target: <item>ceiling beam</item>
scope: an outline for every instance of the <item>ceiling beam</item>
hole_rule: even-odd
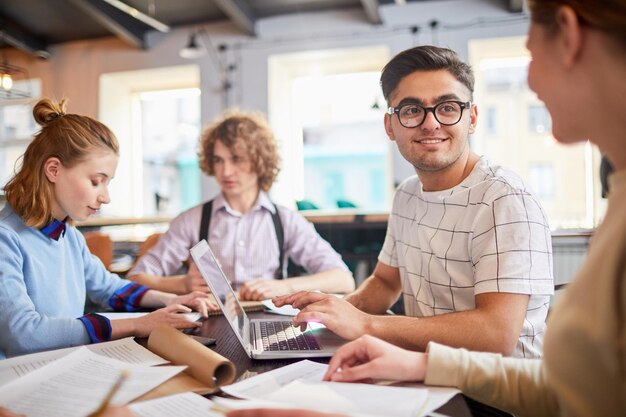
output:
[[[378,0],[361,0],[361,4],[364,10],[366,15],[369,22],[373,24],[381,24],[382,20],[379,11],[379,6],[380,4]]]
[[[256,35],[256,30],[255,26],[256,18],[253,12],[243,0],[214,0],[214,2],[225,15],[234,23],[246,33],[250,35]]]
[[[142,22],[163,33],[167,33],[170,29],[168,25],[152,17],[145,14],[133,7],[128,5],[120,0],[102,0],[105,2],[113,6],[136,19]]]
[[[136,46],[143,49],[149,49],[150,45],[148,34],[153,30],[152,26],[138,19],[132,15],[110,4],[105,0],[69,0],[75,5],[84,11],[114,34],[132,45]]]
[[[0,39],[6,43],[29,54],[31,54],[44,59],[48,59],[50,56],[47,43],[37,37],[31,33],[12,22],[3,15],[0,15],[0,21],[2,22],[2,26],[0,26]]]

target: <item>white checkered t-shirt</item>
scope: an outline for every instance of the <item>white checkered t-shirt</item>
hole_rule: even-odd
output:
[[[460,184],[451,189],[437,192],[424,192],[417,176],[411,177],[400,185],[395,195],[384,245],[379,257],[381,262],[399,269],[403,287],[403,300],[407,316],[426,317],[475,308],[475,294],[498,292],[529,294],[530,299],[522,330],[513,357],[537,358],[541,356],[546,317],[553,288],[551,235],[547,219],[536,198],[528,191],[518,176],[482,157],[467,178]]]

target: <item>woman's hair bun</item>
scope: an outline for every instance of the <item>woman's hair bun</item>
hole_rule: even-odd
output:
[[[63,99],[57,103],[48,98],[44,98],[37,102],[33,109],[33,115],[35,120],[40,126],[44,127],[50,123],[62,117],[66,114],[66,104],[67,100]]]

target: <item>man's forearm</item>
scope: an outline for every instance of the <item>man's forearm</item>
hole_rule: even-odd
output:
[[[355,286],[354,279],[349,272],[339,268],[335,268],[330,270],[307,276],[290,278],[288,282],[291,284],[291,292],[318,290],[325,293],[348,293],[354,290]]]
[[[358,289],[346,297],[346,300],[359,309],[370,314],[384,314],[388,308],[392,306],[398,298],[401,292],[401,288],[392,286],[386,281],[381,279],[374,274],[364,281]]]
[[[144,285],[152,289],[170,293],[179,294],[179,295],[187,293],[184,281],[185,275],[180,275],[161,277],[143,273],[132,275],[126,278],[139,284]]]
[[[474,309],[466,311],[451,313],[431,317],[381,316],[371,317],[370,324],[366,332],[389,342],[407,349],[424,351],[430,341],[453,347],[462,347],[470,350],[501,353],[506,356],[513,354],[521,329],[521,324],[513,323],[505,324],[494,318],[490,312]]]

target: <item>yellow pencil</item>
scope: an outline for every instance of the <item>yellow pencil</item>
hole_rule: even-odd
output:
[[[224,415],[228,412],[232,410],[231,409],[214,403],[212,404],[211,405],[209,411],[215,412],[220,414]]]
[[[124,382],[129,376],[129,370],[123,370],[118,378],[96,410],[87,417],[99,417],[108,406],[111,401]]]

